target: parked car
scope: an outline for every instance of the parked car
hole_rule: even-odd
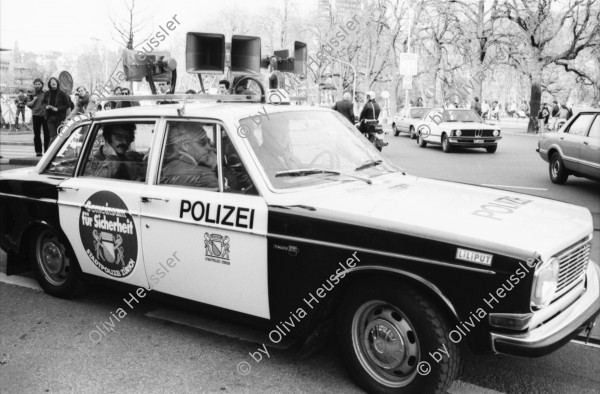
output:
[[[417,142],[421,148],[425,148],[428,144],[435,144],[442,145],[442,149],[446,153],[452,152],[453,148],[457,147],[470,148],[478,147],[485,148],[488,153],[493,153],[497,151],[498,142],[501,138],[501,132],[499,128],[493,125],[483,123],[483,121],[475,111],[470,109],[447,109],[443,110],[432,110],[422,119],[417,128]]]
[[[549,175],[552,182],[558,184],[564,184],[570,175],[587,178],[593,180],[600,181],[600,110],[587,110],[578,113],[555,132],[542,133],[538,141],[537,151],[543,160],[549,163]]]
[[[245,96],[232,103],[189,103],[135,107],[98,112],[94,118],[74,122],[56,139],[36,167],[0,172],[0,246],[8,253],[8,275],[32,269],[44,290],[57,297],[73,297],[81,293],[89,280],[107,280],[132,288],[120,307],[126,310],[150,293],[190,300],[205,310],[259,327],[266,334],[263,346],[293,339],[308,348],[329,338],[337,340],[350,377],[368,392],[445,392],[459,372],[462,343],[479,353],[499,353],[529,357],[553,352],[594,321],[600,310],[600,268],[589,258],[593,227],[591,213],[583,207],[512,192],[409,176],[388,160],[337,112],[315,107],[253,103]],[[465,120],[470,114],[448,111],[440,128],[455,139],[450,130],[481,130],[483,126],[451,121],[454,114]],[[479,137],[487,142],[500,136]],[[247,363],[258,360],[246,355]]]
[[[394,136],[398,136],[402,132],[409,133],[411,139],[415,139],[417,137],[416,130],[417,123],[430,111],[432,110],[432,108],[416,107],[405,107],[400,110],[396,115],[392,124],[392,128]]]

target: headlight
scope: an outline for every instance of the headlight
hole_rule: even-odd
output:
[[[559,261],[555,256],[548,261],[542,264],[536,271],[534,275],[533,286],[531,300],[531,305],[539,309],[548,306],[553,299],[557,289],[559,269]]]
[[[461,130],[454,130],[453,132],[454,136],[461,136],[462,133]]]
[[[494,130],[493,132],[493,136],[496,137],[500,135],[500,130]]]

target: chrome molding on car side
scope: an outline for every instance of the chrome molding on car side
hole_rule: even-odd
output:
[[[461,269],[481,273],[492,275],[497,274],[494,271],[485,269],[465,266],[464,265],[452,264],[446,262],[418,257],[409,255],[387,252],[380,251],[372,249],[357,247],[349,245],[328,242],[311,239],[288,236],[269,233],[268,237],[275,238],[295,242],[301,242],[330,247],[360,252],[395,258],[403,259],[452,268]]]

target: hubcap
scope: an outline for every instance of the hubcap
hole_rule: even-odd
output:
[[[38,239],[36,252],[37,256],[37,261],[46,280],[53,285],[59,286],[65,283],[67,279],[70,266],[68,258],[66,256],[64,247],[57,238],[57,237],[48,231],[41,234]]]
[[[415,330],[411,324],[398,308],[383,301],[371,301],[362,305],[355,313],[352,324],[352,337],[354,349],[363,368],[379,383],[389,387],[402,387],[407,385],[416,377],[416,367],[420,359],[419,345]]]
[[[552,169],[552,173],[553,177],[558,177],[558,174],[560,170],[560,164],[558,160],[554,160],[551,169]]]

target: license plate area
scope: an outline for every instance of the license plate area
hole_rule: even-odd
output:
[[[476,139],[475,138],[474,143],[479,144],[483,144],[484,142],[484,140],[480,139]]]

